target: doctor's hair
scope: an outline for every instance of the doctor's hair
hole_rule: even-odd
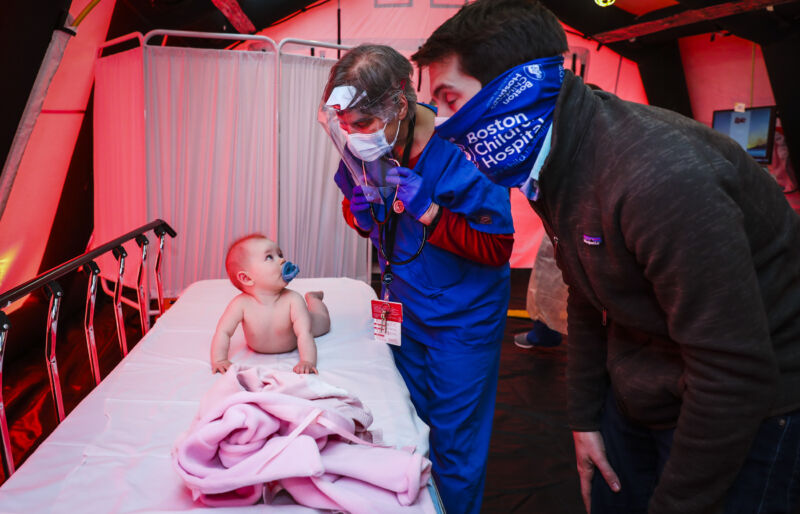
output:
[[[417,99],[412,80],[413,67],[407,58],[389,46],[374,44],[363,44],[348,50],[332,68],[324,91],[323,102],[328,98],[335,87],[342,86],[354,86],[357,91],[356,95],[366,92],[365,98],[352,106],[365,114],[381,118],[388,111],[397,111],[400,95],[405,96],[408,106],[407,118],[414,118]]]
[[[229,278],[233,285],[239,290],[244,292],[243,286],[235,275],[243,269],[248,255],[245,247],[245,243],[251,240],[260,239],[269,239],[262,234],[254,233],[240,238],[236,240],[230,245],[225,257],[225,268]]]
[[[566,34],[560,22],[552,12],[535,0],[477,0],[464,6],[452,17],[439,26],[411,59],[422,67],[444,60],[452,56],[458,56],[461,71],[475,78],[484,86],[509,69],[535,59],[560,55],[568,50]]]

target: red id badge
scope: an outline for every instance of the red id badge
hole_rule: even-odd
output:
[[[402,303],[377,300],[372,300],[371,304],[372,310],[374,339],[379,342],[401,346],[401,326],[403,318]]]

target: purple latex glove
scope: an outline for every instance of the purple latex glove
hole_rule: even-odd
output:
[[[359,228],[365,231],[369,231],[372,229],[374,222],[370,210],[370,203],[365,196],[360,185],[357,185],[352,190],[352,196],[350,199],[350,209],[354,217]]]
[[[423,181],[422,177],[405,167],[395,167],[388,171],[386,177],[386,182],[392,184],[397,185],[397,199],[403,202],[405,210],[418,219],[425,213],[432,203],[432,199],[421,192]]]

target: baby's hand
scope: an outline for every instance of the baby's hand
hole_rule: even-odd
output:
[[[212,363],[212,373],[215,373],[219,372],[224,374],[229,369],[232,364],[232,362],[226,359],[226,360],[219,361]]]
[[[298,374],[308,374],[312,373],[317,374],[318,372],[315,366],[309,362],[301,360],[293,369],[294,372]]]

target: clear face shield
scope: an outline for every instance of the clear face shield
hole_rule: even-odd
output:
[[[385,181],[388,170],[400,165],[390,154],[399,132],[399,126],[394,132],[393,141],[387,141],[385,133],[388,127],[390,134],[398,123],[396,102],[392,101],[389,95],[402,95],[402,91],[391,91],[374,101],[367,99],[365,91],[359,92],[354,86],[338,86],[332,90],[330,96],[322,101],[318,113],[318,120],[332,140],[348,170],[354,185],[360,185],[367,200],[372,203],[383,204],[385,198],[392,198],[397,187]],[[375,119],[381,120],[376,132],[359,132],[359,122],[371,121],[374,125]],[[383,109],[375,108],[387,104],[391,105]]]

